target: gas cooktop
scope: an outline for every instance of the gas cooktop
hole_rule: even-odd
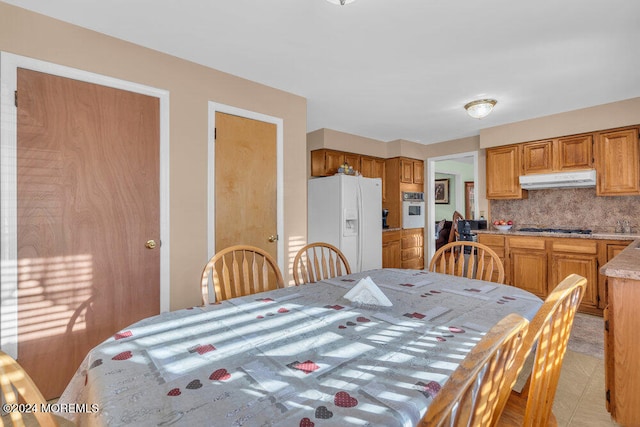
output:
[[[528,228],[520,228],[519,231],[528,232],[546,232],[550,233],[585,234],[592,234],[592,230],[586,229],[574,229],[552,228],[534,228],[530,227]]]

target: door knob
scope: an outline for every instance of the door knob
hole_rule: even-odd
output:
[[[146,248],[150,249],[154,249],[156,246],[156,242],[153,240],[148,240],[145,245]]]
[[[276,235],[271,235],[270,237],[269,235],[268,241],[270,242],[274,242],[278,240],[278,236]]]

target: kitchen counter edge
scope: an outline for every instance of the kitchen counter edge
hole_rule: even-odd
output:
[[[472,233],[477,234],[489,234],[509,236],[536,236],[543,237],[566,238],[596,239],[599,240],[627,240],[631,241],[640,239],[640,234],[601,233],[584,234],[572,233],[535,232],[527,232],[515,230],[511,230],[504,232],[496,230],[488,230],[472,230]]]
[[[613,277],[627,279],[640,280],[640,240],[636,240],[607,263],[600,268],[600,273],[609,277]]]
[[[401,228],[385,228],[387,229],[382,229],[383,234],[384,233],[387,232],[400,231],[403,229]]]

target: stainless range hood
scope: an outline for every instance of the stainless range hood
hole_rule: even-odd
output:
[[[596,183],[596,174],[595,170],[584,170],[582,171],[576,171],[545,174],[541,174],[523,175],[519,177],[519,181],[522,188],[528,190],[555,188],[576,188],[595,187]]]

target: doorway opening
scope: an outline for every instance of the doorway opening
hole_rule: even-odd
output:
[[[427,202],[427,256],[425,260],[430,260],[435,253],[436,231],[436,223],[443,219],[451,221],[455,210],[466,217],[466,212],[470,213],[472,217],[466,219],[476,219],[480,217],[478,209],[478,153],[474,151],[430,158],[427,161],[428,174],[427,179],[427,191],[430,196],[426,198]],[[445,192],[436,194],[436,183],[441,191],[443,186]],[[465,190],[471,191],[468,195]],[[471,206],[466,206],[467,202]]]

